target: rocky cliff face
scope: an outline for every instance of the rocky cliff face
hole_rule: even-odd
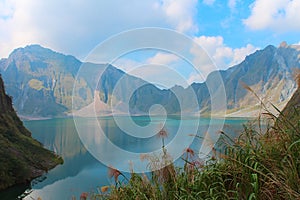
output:
[[[1,99],[0,104],[0,109],[2,114],[9,113],[14,113],[14,111],[12,105],[12,101],[11,97],[7,96],[9,95],[6,95],[4,91],[5,91],[4,85],[1,75],[0,78],[0,101]]]
[[[61,158],[55,155],[51,152],[43,148],[41,144],[35,140],[31,138],[30,133],[23,125],[22,121],[17,116],[12,106],[12,100],[5,92],[3,81],[0,75],[0,147],[0,190],[18,183],[23,183],[43,174],[46,171],[54,167],[58,164],[62,162]]]
[[[43,117],[55,116],[60,115],[66,111],[71,109],[71,100],[74,78],[81,64],[82,63],[72,56],[66,56],[42,47],[38,45],[32,45],[25,48],[20,48],[13,51],[7,59],[2,59],[1,66],[3,77],[6,83],[7,92],[13,97],[14,106],[20,115]],[[87,93],[87,98],[91,98],[91,93]],[[83,80],[83,87],[87,84]]]
[[[250,55],[241,63],[226,70],[210,73],[205,83],[194,83],[189,87],[185,89],[179,86],[166,90],[162,90],[144,80],[131,76],[112,66],[107,66],[103,64],[83,63],[71,56],[67,56],[42,47],[37,45],[33,45],[17,49],[6,59],[0,60],[0,67],[5,81],[8,94],[12,96],[14,105],[19,115],[42,117],[60,116],[72,110],[72,97],[75,78],[79,69],[84,69],[80,76],[79,86],[75,88],[76,100],[80,104],[74,108],[80,110],[87,108],[98,110],[102,114],[110,114],[110,107],[113,106],[115,110],[120,113],[128,109],[133,114],[143,114],[148,113],[153,104],[161,104],[169,114],[180,114],[180,112],[199,113],[206,113],[210,112],[211,96],[210,91],[217,91],[219,86],[216,82],[217,72],[222,76],[226,92],[227,112],[228,116],[246,116],[259,110],[259,101],[252,93],[245,89],[244,85],[249,86],[264,102],[269,101],[282,108],[296,89],[295,83],[292,78],[291,73],[293,68],[300,68],[300,46],[284,44],[279,47],[269,46]],[[190,94],[193,90],[197,99],[193,102]],[[207,84],[215,88],[207,88]],[[180,108],[178,98],[182,104]],[[101,78],[97,76],[102,73]]]
[[[259,106],[259,100],[250,91],[245,89],[245,85],[249,86],[264,102],[268,101],[282,108],[296,89],[296,84],[292,77],[292,72],[294,68],[300,68],[300,52],[298,46],[286,46],[277,48],[273,46],[269,46],[264,49],[258,51],[251,55],[247,56],[243,62],[225,71],[220,71],[225,86],[227,99],[227,105],[228,113],[235,113],[235,111],[241,112],[245,108],[246,114],[258,108]],[[206,90],[206,89],[204,84],[193,84],[192,86],[201,98],[199,102],[209,109],[209,96],[202,92]],[[208,76],[207,81],[214,82],[215,71]]]
[[[217,76],[221,75],[225,87],[226,97],[223,101],[227,103],[227,116],[253,116],[260,110],[260,102],[254,94],[244,87],[249,87],[260,97],[263,102],[271,102],[282,109],[296,89],[296,84],[292,77],[292,72],[294,68],[300,68],[300,46],[294,45],[285,45],[278,48],[270,45],[264,49],[255,52],[254,54],[247,56],[243,62],[226,70],[217,71],[210,73],[204,83],[193,83],[189,88],[185,89],[177,86],[169,90],[165,90],[161,91],[157,89],[152,88],[151,93],[159,98],[158,104],[167,105],[170,107],[177,104],[176,97],[186,102],[187,107],[181,108],[184,111],[190,108],[196,112],[209,113],[211,106],[211,96],[215,95],[213,91],[218,91],[219,85],[216,84]],[[139,108],[143,105],[147,104],[151,98],[148,93],[141,88],[137,92],[140,96],[135,96],[135,106]],[[187,91],[192,89],[197,97],[197,102],[190,101],[190,96]],[[171,110],[174,112],[180,112],[179,106],[174,106]],[[178,97],[173,96],[171,90],[176,91]],[[199,107],[197,111],[197,103]],[[208,84],[211,88],[208,89]],[[210,95],[209,91],[212,91]]]
[[[72,56],[67,56],[42,47],[38,45],[31,45],[24,48],[20,48],[13,51],[8,58],[0,60],[0,70],[3,74],[8,94],[13,97],[14,106],[20,116],[45,117],[52,117],[65,115],[72,110],[72,100],[74,81],[81,66],[84,65],[79,78],[81,83],[75,89],[74,93],[79,94],[75,97],[77,102],[82,102],[81,106],[85,106],[93,101],[94,94],[94,90],[98,91],[99,97],[104,104],[111,104],[112,100],[116,104],[126,101],[126,93],[137,84],[142,84],[146,82],[136,77],[128,75],[112,66],[108,66],[104,64],[83,63]],[[112,94],[116,84],[121,79],[120,89],[115,91],[114,96]],[[98,73],[103,73],[99,81]]]
[[[281,123],[286,125],[283,127],[289,127],[290,124],[287,123],[291,123],[293,126],[298,127],[300,126],[300,120],[299,122],[300,116],[300,87],[298,87],[298,88],[293,95],[290,100],[286,105],[282,112],[277,121],[277,125]]]

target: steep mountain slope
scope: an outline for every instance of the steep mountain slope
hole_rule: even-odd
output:
[[[87,105],[93,101],[94,94],[94,90],[97,90],[101,101],[105,104],[109,104],[114,100],[114,104],[128,100],[127,91],[138,85],[147,83],[141,79],[128,75],[114,67],[103,64],[83,63],[72,56],[67,56],[42,47],[38,45],[32,45],[14,50],[7,59],[0,60],[0,70],[6,85],[7,91],[13,98],[14,106],[20,116],[43,117],[63,116],[68,112],[72,110],[72,98],[74,83],[78,70],[83,66],[79,76],[80,84],[75,88],[76,98],[76,102],[82,102],[81,108]],[[114,97],[112,95],[116,83],[121,79],[120,89],[115,90]],[[98,74],[102,74],[100,81]]]
[[[71,108],[71,100],[74,78],[81,64],[81,62],[71,56],[66,56],[41,47],[37,45],[32,45],[25,48],[20,48],[13,51],[10,55],[8,59],[3,59],[1,68],[2,70],[3,79],[5,80],[7,91],[13,98],[14,105],[19,115],[38,116],[46,117],[60,115]],[[87,89],[86,98],[91,98],[91,95]],[[85,81],[82,82],[83,87],[87,86]]]
[[[295,90],[296,86],[292,78],[292,72],[293,68],[300,68],[300,52],[297,46],[282,46],[278,48],[270,45],[264,49],[255,52],[254,54],[247,56],[243,62],[225,71],[220,71],[225,86],[227,99],[227,108],[229,113],[238,110],[247,109],[247,113],[252,110],[257,108],[259,104],[258,99],[250,92],[244,88],[244,83],[248,86],[264,101],[269,101],[280,106],[280,104],[284,105],[289,99]],[[193,84],[192,86],[197,93],[203,93],[206,89],[204,84]],[[202,97],[199,102],[209,107],[209,96],[204,94],[205,95],[197,95]],[[214,82],[215,71],[208,76],[207,81]]]
[[[169,106],[176,105],[176,98],[180,99],[184,102],[189,102],[180,110],[185,112],[188,107],[193,110],[208,114],[211,109],[211,97],[220,87],[216,81],[220,74],[223,80],[226,94],[227,110],[227,116],[251,116],[259,111],[260,103],[253,93],[245,89],[245,85],[249,86],[264,102],[268,101],[282,108],[287,102],[295,90],[296,86],[291,74],[294,68],[300,68],[300,46],[294,45],[282,45],[278,48],[270,45],[264,49],[255,52],[254,54],[247,56],[243,62],[226,70],[217,71],[210,73],[204,83],[194,83],[189,87],[185,89],[177,86],[169,90],[160,90],[152,88],[151,93],[158,97],[160,101],[153,101],[156,103]],[[147,103],[151,98],[148,93],[144,91],[144,88],[140,88],[136,93],[141,94],[133,97],[135,106],[139,108],[144,108],[139,105],[144,105],[148,109],[153,102]],[[191,95],[186,94],[191,90],[195,91],[198,103],[190,100]],[[174,106],[173,112],[178,113],[180,109],[178,106]],[[173,95],[171,91],[176,91],[177,97]],[[197,111],[197,103],[199,107]]]
[[[24,126],[16,114],[12,106],[12,101],[10,97],[5,94],[4,84],[0,75],[0,111],[1,109],[0,118],[0,190],[18,183],[23,183],[33,178],[41,175],[46,171],[54,167],[58,164],[62,162],[62,160],[51,152],[43,148],[41,144],[35,140],[31,138],[30,133]]]
[[[295,45],[288,45],[284,44],[277,48],[271,45],[250,55],[241,63],[226,70],[210,73],[205,83],[193,83],[188,89],[177,86],[167,90],[162,90],[144,80],[131,76],[120,70],[110,65],[87,63],[83,63],[71,56],[67,56],[42,47],[37,45],[33,45],[17,49],[6,59],[0,60],[0,69],[6,83],[7,91],[13,98],[14,106],[20,115],[43,117],[64,115],[72,110],[72,95],[75,77],[80,68],[79,84],[75,87],[76,101],[75,110],[77,114],[87,116],[95,109],[98,114],[102,115],[111,114],[111,106],[116,113],[125,113],[128,109],[131,114],[146,114],[153,105],[160,104],[165,108],[168,114],[177,114],[181,112],[194,113],[208,113],[211,108],[211,97],[219,88],[220,84],[215,81],[219,72],[225,85],[227,107],[229,116],[244,116],[257,111],[260,106],[255,96],[244,88],[244,83],[252,88],[258,96],[279,106],[283,107],[296,89],[295,84],[290,74],[293,68],[300,68],[300,47]],[[196,94],[196,98],[191,97],[192,93]],[[208,88],[208,84],[213,88]]]
[[[299,46],[293,45],[282,45],[278,48],[270,45],[264,49],[258,51],[251,55],[247,56],[243,62],[226,70],[211,72],[204,83],[194,83],[189,87],[185,89],[179,86],[176,86],[168,90],[162,90],[151,84],[145,84],[133,92],[129,100],[129,110],[133,113],[148,113],[150,108],[155,104],[159,104],[163,106],[169,114],[178,114],[181,112],[194,113],[198,112],[205,113],[209,113],[211,106],[211,95],[212,97],[221,86],[217,83],[217,76],[221,75],[224,83],[226,98],[223,102],[227,102],[227,116],[252,116],[258,113],[260,106],[260,102],[253,93],[245,89],[245,85],[249,86],[264,102],[271,102],[280,108],[283,108],[295,90],[296,87],[291,75],[293,68],[300,68],[300,55]],[[101,83],[100,85],[103,90],[108,87],[110,92],[115,84],[108,84]],[[121,99],[113,95],[114,100],[123,102],[129,99],[123,98]],[[120,91],[130,93],[130,88],[124,88]],[[193,101],[192,94],[193,90],[196,95],[196,101]],[[107,103],[106,99],[102,99],[105,103]]]
[[[300,120],[299,122],[300,116],[300,85],[299,85],[297,89],[285,107],[282,111],[281,115],[279,116],[277,121],[277,125],[282,124],[280,125],[284,124],[288,127],[287,123],[290,123],[296,127],[300,125]],[[300,83],[300,75],[298,78]],[[289,122],[286,121],[288,120]]]

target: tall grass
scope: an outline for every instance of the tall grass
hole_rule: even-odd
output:
[[[217,152],[215,157],[203,163],[195,158],[193,150],[188,147],[182,159],[186,162],[183,168],[176,168],[172,163],[160,169],[153,171],[151,178],[143,174],[136,174],[132,172],[128,183],[110,187],[110,193],[103,193],[92,196],[92,199],[223,199],[245,199],[249,200],[262,199],[300,199],[300,144],[299,123],[295,124],[287,124],[283,127],[273,126],[262,133],[254,127],[258,125],[245,125],[243,131],[239,137],[235,139],[229,137],[226,133],[222,132],[218,144],[223,146],[223,152]],[[272,116],[273,120],[279,120],[273,115],[268,116]],[[165,162],[164,158],[160,162]],[[283,116],[285,120],[289,120]]]
[[[297,120],[290,121],[289,119],[294,116],[296,112],[291,116],[281,112],[277,109],[280,113],[279,117],[270,113],[262,102],[261,104],[264,110],[264,116],[269,118],[273,123],[264,132],[260,127],[261,120],[259,119],[251,124],[245,125],[243,131],[238,138],[230,138],[229,135],[221,131],[221,136],[218,142],[218,153],[214,147],[213,157],[204,163],[198,160],[192,149],[187,148],[182,158],[186,162],[182,168],[176,167],[171,163],[160,169],[152,168],[153,172],[150,178],[144,174],[136,174],[132,172],[129,181],[125,184],[110,186],[110,189],[91,196],[91,199],[146,199],[221,199],[244,199],[248,200],[265,199],[300,199],[300,115],[296,116]],[[164,153],[162,159],[158,159],[159,162],[168,162],[164,145],[162,140]],[[158,166],[157,159],[152,159],[153,166]]]

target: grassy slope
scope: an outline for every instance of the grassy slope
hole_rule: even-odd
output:
[[[25,128],[12,107],[11,97],[6,96],[2,79],[0,76],[0,111],[1,109],[0,118],[0,190],[18,183],[22,183],[30,180],[35,177],[40,176],[44,172],[54,167],[58,164],[63,160],[48,150],[44,149],[40,143],[32,138],[30,132]]]
[[[131,179],[125,184],[118,182],[123,179],[118,172],[112,175],[118,180],[116,186],[105,187],[101,188],[100,193],[92,195],[92,199],[246,199],[250,200],[259,199],[300,199],[300,117],[299,113],[300,89],[298,89],[279,117],[278,119],[270,113],[266,114],[276,121],[275,125],[271,127],[265,132],[260,132],[253,128],[257,125],[249,125],[245,126],[244,131],[239,138],[232,140],[224,132],[219,143],[226,150],[222,153],[213,151],[212,158],[204,165],[193,156],[193,152],[190,150],[186,152],[189,156],[183,169],[176,169],[171,165],[153,172],[151,179],[143,175],[132,174]]]
[[[283,108],[282,114],[279,118],[279,119],[277,123],[281,123],[282,126],[285,123],[291,123],[295,125],[298,123],[299,123],[300,109],[300,90],[299,87],[292,97],[284,109]],[[288,120],[288,122],[284,121],[287,120]]]

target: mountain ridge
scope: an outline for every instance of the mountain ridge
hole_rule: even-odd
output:
[[[175,87],[168,89],[159,89],[154,85],[136,77],[127,74],[111,65],[104,64],[84,63],[72,56],[55,52],[50,49],[46,49],[38,45],[34,45],[17,49],[6,59],[1,59],[0,68],[6,83],[8,93],[13,96],[14,106],[20,115],[30,115],[38,117],[50,117],[65,116],[73,111],[81,110],[85,107],[98,106],[98,115],[109,115],[109,109],[114,108],[117,113],[125,113],[129,110],[130,114],[147,114],[154,104],[159,104],[164,106],[168,114],[178,114],[185,112],[192,114],[209,113],[211,106],[211,95],[209,91],[217,92],[219,85],[215,81],[217,74],[221,76],[226,90],[227,116],[241,115],[241,111],[246,109],[246,113],[250,113],[248,109],[257,111],[258,102],[254,95],[245,90],[242,83],[244,83],[253,89],[262,99],[284,106],[296,88],[295,83],[290,76],[293,67],[299,68],[300,48],[296,45],[281,44],[278,48],[271,45],[248,56],[239,64],[231,67],[226,70],[220,70],[211,72],[204,83],[193,83],[187,88]],[[75,79],[80,67],[83,71],[78,78],[80,84],[75,92],[78,105],[72,105],[72,92]],[[191,101],[191,92],[196,93],[196,101]],[[184,102],[181,109],[177,97]],[[94,98],[97,94],[100,99]],[[208,89],[207,85],[214,88]],[[98,74],[102,74],[100,80]],[[91,112],[90,108],[85,112]]]

